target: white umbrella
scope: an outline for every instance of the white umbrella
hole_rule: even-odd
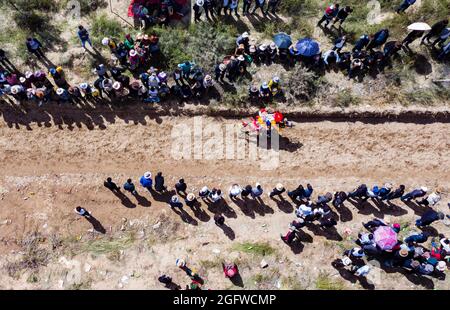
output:
[[[412,30],[426,31],[431,30],[431,28],[427,23],[421,22],[417,22],[408,26],[407,29]]]

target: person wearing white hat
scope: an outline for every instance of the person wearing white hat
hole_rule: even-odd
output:
[[[182,201],[181,203],[178,197],[178,196],[175,195],[171,197],[169,204],[172,209],[175,208],[180,208],[180,210],[183,206]]]
[[[267,48],[268,60],[273,63],[274,63],[276,59],[278,50],[276,44],[273,42],[271,42],[268,49]]]
[[[120,90],[122,85],[121,84],[120,82],[116,81],[115,81],[112,86],[112,87],[115,91],[119,91]]]
[[[416,202],[420,205],[423,205],[427,207],[432,207],[436,205],[441,199],[440,193],[441,191],[440,189],[436,189],[435,191],[426,197],[419,201]]]
[[[258,183],[256,183],[254,188],[253,186],[252,190],[251,195],[253,199],[259,198],[263,193],[263,189],[261,185]]]
[[[198,204],[198,202],[196,198],[194,193],[190,193],[186,196],[185,203],[188,207],[193,208]]]
[[[241,187],[237,184],[234,184],[230,187],[229,192],[229,196],[231,200],[235,199],[240,195],[242,191]]]
[[[215,80],[218,82],[224,82],[224,78],[226,73],[226,65],[222,63],[217,63],[215,67]]]
[[[348,79],[352,79],[354,77],[355,73],[361,72],[363,68],[363,63],[361,59],[359,58],[353,58],[351,62],[350,66],[348,69]]]
[[[151,190],[153,185],[152,176],[151,172],[148,171],[144,173],[144,174],[140,179],[140,184],[145,188],[148,190]]]
[[[256,103],[258,98],[259,98],[259,90],[256,84],[254,83],[252,83],[249,88],[249,94],[250,100],[252,103]]]
[[[206,74],[203,80],[203,88],[206,90],[210,89],[214,84],[213,80],[211,76],[211,75],[208,74],[207,76]]]
[[[201,21],[201,16],[204,4],[204,0],[196,0],[194,3],[193,7],[194,13],[194,22],[196,23]]]
[[[306,226],[306,222],[301,218],[300,218],[291,222],[288,227],[289,228],[288,232],[284,235],[280,234],[280,236],[281,240],[287,244],[291,244],[295,239],[300,231],[300,229]]]
[[[385,200],[387,198],[390,193],[392,189],[392,184],[390,183],[385,183],[379,190],[377,197],[378,199]]]
[[[233,10],[234,12],[236,17],[237,17],[241,16],[238,13],[238,6],[239,0],[230,0],[229,10],[229,14],[230,16]]]
[[[435,267],[437,271],[441,272],[445,272],[447,269],[447,265],[445,261],[439,261],[436,266],[437,267]]]
[[[276,185],[268,195],[270,198],[274,198],[272,197],[277,196],[281,199],[282,199],[282,194],[286,191],[284,187],[281,183],[277,183]]]
[[[205,186],[201,188],[199,192],[199,197],[205,200],[206,199],[209,197],[210,193],[209,187]]]
[[[440,244],[443,249],[448,253],[450,253],[450,239],[445,237],[440,239]]]
[[[209,196],[211,200],[213,203],[217,202],[222,199],[222,193],[220,189],[213,188],[210,193]]]
[[[413,199],[424,197],[428,191],[428,188],[423,186],[418,189],[414,189],[414,190],[402,196],[401,199],[403,202],[407,202]]]
[[[64,102],[68,102],[70,100],[70,96],[66,89],[60,88],[58,88],[56,92],[60,101]]]
[[[274,76],[273,79],[270,80],[268,84],[268,86],[270,90],[272,96],[276,96],[280,94],[281,92],[280,80],[278,76]]]
[[[267,55],[268,57],[267,47],[269,47],[265,44],[261,44],[257,49],[257,54],[258,62],[262,64],[266,64],[267,60]]]
[[[269,100],[271,96],[271,92],[269,87],[268,84],[269,83],[263,82],[260,88],[260,96],[263,100],[267,101]]]

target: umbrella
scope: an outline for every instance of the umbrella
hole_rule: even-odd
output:
[[[300,55],[308,57],[316,55],[320,52],[320,48],[318,43],[310,38],[303,38],[297,42],[296,47]]]
[[[417,22],[408,26],[407,29],[412,30],[426,31],[431,30],[431,28],[427,23],[421,22]]]
[[[274,119],[276,123],[278,123],[282,121],[283,120],[283,116],[282,113],[279,112],[275,112],[274,115]]]
[[[290,48],[288,47],[292,45],[292,41],[291,37],[288,34],[281,32],[277,34],[276,34],[273,36],[273,40],[277,47],[280,48]]]
[[[381,226],[375,230],[374,235],[374,239],[376,244],[383,250],[391,250],[397,243],[398,242],[397,237],[397,233],[388,226]]]

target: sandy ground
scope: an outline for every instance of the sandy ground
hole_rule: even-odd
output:
[[[400,203],[394,212],[371,203],[359,208],[348,202],[338,214],[340,220],[335,234],[325,234],[306,227],[302,244],[291,249],[279,240],[279,233],[285,232],[288,224],[294,218],[292,202],[274,202],[264,194],[264,204],[235,204],[227,198],[226,204],[216,207],[202,203],[202,211],[194,212],[188,208],[183,216],[173,213],[164,201],[167,197],[154,197],[138,185],[139,198],[129,194],[115,195],[103,187],[102,181],[110,175],[120,186],[130,176],[137,185],[141,173],[162,171],[170,190],[179,177],[184,177],[190,191],[197,192],[201,186],[217,187],[226,191],[234,181],[242,185],[260,182],[267,192],[280,180],[290,190],[299,183],[311,182],[315,189],[315,195],[337,190],[350,190],[362,182],[371,185],[385,183],[404,184],[409,188],[426,184],[429,188],[444,187],[443,199],[437,208],[448,212],[450,181],[448,173],[450,166],[450,123],[419,124],[409,123],[312,122],[297,123],[294,128],[284,130],[279,153],[279,168],[269,171],[261,170],[259,162],[249,159],[174,159],[171,153],[173,141],[180,136],[172,133],[173,126],[188,125],[185,131],[193,130],[194,118],[180,117],[160,117],[155,120],[147,116],[137,123],[118,118],[107,119],[106,126],[80,126],[31,121],[28,127],[9,127],[2,118],[0,125],[0,224],[0,262],[3,266],[19,258],[24,251],[19,242],[33,232],[38,232],[49,240],[56,235],[65,246],[50,251],[51,260],[38,270],[25,270],[15,279],[2,272],[0,279],[0,288],[162,288],[156,277],[162,273],[170,274],[177,284],[188,284],[188,278],[175,267],[175,259],[182,257],[202,275],[208,288],[237,288],[223,278],[219,264],[224,259],[239,260],[245,288],[317,288],[320,275],[325,274],[342,288],[361,288],[360,284],[344,280],[330,264],[345,248],[351,245],[363,222],[375,216],[405,225],[413,222],[423,210]],[[372,262],[374,269],[370,276],[376,288],[392,289],[449,288],[449,281],[439,281],[382,271]],[[236,248],[239,243],[267,241],[276,251],[265,257],[270,266],[264,270],[258,267],[262,257],[244,253]],[[102,240],[127,240],[133,238],[129,245],[121,247],[117,258],[111,257],[111,253],[95,253],[85,245]],[[73,210],[78,204],[91,211],[107,232],[104,237],[93,232],[90,223],[74,214]],[[239,124],[240,120],[203,117],[203,129],[215,123],[216,132],[225,131],[225,124]],[[223,230],[215,226],[212,217],[217,211],[226,215],[227,228]],[[450,235],[449,227],[442,223],[433,225],[439,233]],[[29,281],[30,274],[37,274],[39,281]],[[343,233],[345,228],[353,229],[349,237]],[[206,133],[203,141],[206,146],[208,138]],[[211,155],[211,151],[205,150],[205,156]]]

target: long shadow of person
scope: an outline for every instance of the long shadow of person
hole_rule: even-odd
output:
[[[182,208],[171,208],[171,210],[180,216],[181,220],[185,222],[194,226],[197,226],[198,224],[199,223]]]
[[[271,207],[264,203],[264,202],[261,197],[256,197],[252,203],[253,210],[257,213],[262,216],[265,216],[265,214],[273,214],[274,212],[274,211]]]
[[[166,288],[170,290],[180,290],[182,289],[181,286],[173,282],[171,282],[167,284],[166,283],[165,288]]]
[[[230,280],[233,284],[233,285],[243,288],[244,286],[244,284],[241,276],[238,272],[234,277],[230,278]]]
[[[286,213],[291,213],[294,211],[294,207],[292,205],[289,201],[285,200],[283,196],[279,196],[278,195],[279,199],[275,198],[275,196],[269,198],[274,201],[277,205],[278,208],[282,211]]]
[[[374,290],[375,286],[372,284],[368,282],[366,277],[359,277],[355,275],[341,264],[339,259],[335,260],[331,264],[339,273],[342,278],[354,284],[355,283],[359,281],[361,285],[364,289],[370,290]]]
[[[416,285],[419,285],[425,288],[430,290],[434,289],[434,282],[430,279],[426,277],[419,275],[413,271],[402,269],[404,268],[398,268],[398,272],[402,274],[412,283]]]
[[[223,225],[216,225],[221,228],[226,236],[231,240],[234,240],[235,238],[235,234],[232,228],[229,226],[225,224],[221,224]]]
[[[218,214],[216,213],[222,214],[228,218],[237,218],[237,215],[235,211],[228,204],[225,200],[226,199],[221,199],[215,202],[208,200],[204,200],[204,201],[207,205],[208,210],[209,210],[215,214]]]
[[[289,244],[288,245],[293,253],[295,254],[299,254],[303,251],[304,247],[304,244],[299,240],[297,239],[295,240]]]
[[[120,191],[112,191],[114,195],[120,199],[122,204],[123,205],[128,208],[135,208],[136,206],[127,196]]]
[[[231,199],[240,209],[243,214],[253,219],[255,218],[255,213],[253,209],[249,205],[249,199],[247,198],[242,199],[238,198],[234,198],[232,199]]]
[[[342,241],[343,239],[341,235],[340,235],[337,230],[335,226],[322,229],[317,225],[313,223],[307,223],[306,227],[315,235],[320,236],[326,237],[327,239],[337,241]]]
[[[339,220],[342,222],[347,222],[352,220],[353,218],[353,216],[351,211],[348,207],[347,208],[343,202],[339,207],[335,208],[337,212],[339,215]]]
[[[194,205],[195,206],[189,208],[193,211],[195,217],[204,222],[208,222],[211,218],[207,212],[201,208],[201,204],[198,200]]]
[[[149,207],[151,206],[151,202],[148,199],[136,192],[137,193],[132,195],[136,198],[136,199],[139,205],[143,206],[144,207]]]
[[[94,230],[100,233],[104,234],[106,233],[106,229],[103,226],[94,216],[90,215],[90,217],[85,217],[88,221],[93,227]]]
[[[169,202],[172,196],[175,195],[175,190],[173,190],[162,192],[158,192],[151,188],[150,187],[149,191],[155,201],[164,202]]]
[[[391,201],[387,201],[386,203],[387,207],[384,212],[388,215],[399,216],[401,216],[407,214],[407,211],[399,206],[395,204],[394,205]]]
[[[430,207],[422,206],[413,201],[404,201],[405,206],[406,205],[413,210],[415,214],[420,216],[424,214],[427,210],[428,211],[432,209]]]
[[[372,206],[367,200],[359,199],[353,199],[351,198],[346,201],[348,201],[357,209],[359,214],[368,215],[372,214],[376,217],[381,219],[384,218],[384,214],[377,209]]]

